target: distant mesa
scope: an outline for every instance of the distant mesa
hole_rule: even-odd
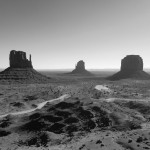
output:
[[[35,70],[33,68],[32,63],[31,56],[30,54],[29,61],[26,57],[26,53],[22,51],[19,51],[13,50],[10,52],[9,59],[10,67],[1,72],[0,73],[0,80],[14,81],[15,80],[19,81],[23,81],[31,83],[34,82],[38,82],[49,81],[50,78],[47,77],[39,73]]]
[[[129,78],[142,79],[150,79],[150,75],[147,73],[143,71],[143,59],[138,55],[127,55],[126,57],[121,60],[121,70],[115,74],[107,78],[111,80],[116,80]]]
[[[75,68],[72,72],[73,73],[78,73],[86,71],[85,70],[85,64],[83,60],[80,60],[77,64]]]
[[[92,75],[92,73],[91,73],[85,69],[85,64],[83,60],[80,60],[75,67],[75,69],[71,72],[68,74],[73,74],[86,75]]]

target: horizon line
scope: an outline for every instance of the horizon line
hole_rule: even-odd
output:
[[[71,70],[76,68],[36,68],[32,67],[35,69],[40,70]],[[120,69],[118,68],[84,68],[87,70],[101,70],[105,69],[103,70],[108,69],[108,70],[115,69]],[[5,68],[0,68],[0,69],[4,69],[9,68],[7,67]],[[150,68],[149,67],[149,69],[150,69]]]

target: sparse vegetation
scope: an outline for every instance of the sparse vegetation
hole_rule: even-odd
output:
[[[50,145],[61,145],[63,142],[68,144],[68,141],[74,140],[80,142],[77,139],[91,135],[91,142],[102,148],[108,146],[105,142],[105,137],[109,138],[113,134],[117,144],[120,146],[132,149],[133,148],[139,150],[145,150],[140,147],[144,143],[143,147],[147,148],[150,144],[148,142],[150,138],[147,134],[135,137],[134,131],[142,131],[141,128],[143,128],[142,123],[148,124],[149,118],[149,102],[146,102],[146,97],[150,96],[148,92],[150,87],[148,81],[144,84],[140,82],[134,81],[131,82],[127,80],[125,81],[117,82],[108,81],[91,77],[86,78],[77,76],[72,83],[70,82],[50,84],[26,84],[18,85],[20,84],[12,85],[1,85],[0,87],[4,103],[0,106],[1,114],[23,110],[32,109],[34,104],[36,108],[39,103],[52,99],[57,98],[65,94],[69,94],[71,97],[63,101],[59,101],[51,103],[47,103],[44,107],[31,113],[17,116],[10,115],[0,120],[0,130],[2,136],[0,138],[10,138],[15,132],[19,138],[11,143],[16,143],[20,147],[24,146],[27,147],[45,148]],[[97,90],[93,88],[98,84],[104,85],[104,83],[111,89],[111,93]],[[106,101],[110,98],[114,98],[114,101]],[[105,136],[103,134],[108,132],[112,133]],[[125,133],[126,137],[123,137],[121,133]],[[142,96],[144,102],[140,101]],[[142,141],[138,138],[142,136]],[[138,146],[133,146],[136,142]],[[85,144],[84,148],[89,146]],[[128,135],[133,132],[132,136]],[[99,135],[103,135],[101,139]],[[82,148],[81,144],[78,148]],[[93,138],[97,136],[97,139]],[[100,140],[100,143],[96,142]]]

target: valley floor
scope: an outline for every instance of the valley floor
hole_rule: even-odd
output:
[[[141,150],[150,149],[150,103],[150,81],[146,80],[131,80],[109,81],[102,79],[85,79],[80,78],[66,84],[62,82],[60,83],[34,84],[18,84],[0,85],[0,146],[1,150],[27,150],[25,149],[34,150],[102,150]]]

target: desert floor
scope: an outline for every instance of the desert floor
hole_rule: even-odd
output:
[[[91,77],[75,76],[69,76],[64,74],[62,75],[53,75],[53,77],[57,78],[57,82],[30,84],[20,83],[14,84],[0,84],[0,149],[3,150],[76,150],[141,150],[150,149],[150,84],[150,80],[138,80],[128,79],[116,81],[109,81],[101,77],[95,76]]]

